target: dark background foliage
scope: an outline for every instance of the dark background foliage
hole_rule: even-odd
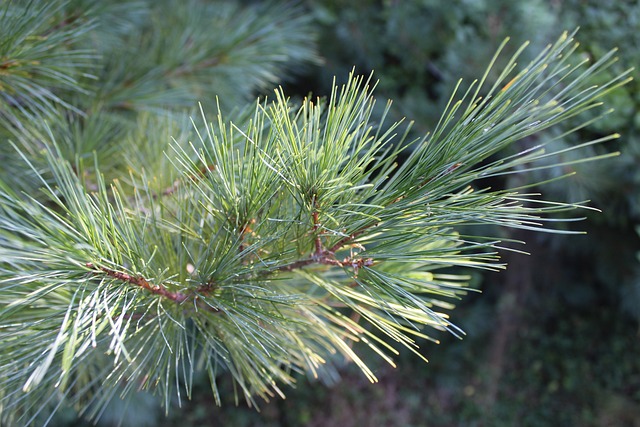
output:
[[[259,413],[228,400],[221,409],[215,406],[204,378],[193,398],[183,409],[173,408],[167,420],[153,396],[141,395],[128,407],[116,401],[110,414],[99,423],[109,427],[124,415],[125,425],[212,426],[514,426],[640,426],[640,259],[640,240],[635,230],[640,221],[640,135],[640,88],[637,80],[612,94],[607,101],[617,113],[577,135],[585,140],[617,131],[623,136],[605,149],[623,152],[619,157],[577,168],[578,176],[543,189],[560,199],[593,199],[592,205],[602,210],[574,226],[589,233],[578,236],[535,235],[524,231],[504,232],[505,237],[526,240],[530,256],[506,251],[504,257],[509,266],[507,273],[478,275],[474,280],[483,293],[468,296],[453,313],[455,322],[468,333],[463,341],[442,334],[442,345],[422,343],[430,364],[426,365],[410,354],[401,354],[397,370],[374,361],[381,383],[372,385],[352,366],[344,366],[342,380],[335,384],[323,384],[300,378],[298,389],[290,390],[286,400],[276,400],[264,405]],[[517,2],[505,0],[362,0],[305,0],[303,4],[317,33],[322,66],[308,66],[284,83],[289,95],[327,94],[334,75],[344,79],[353,66],[363,74],[374,70],[379,81],[378,97],[394,99],[394,114],[416,120],[416,131],[423,132],[433,127],[458,77],[467,81],[480,76],[503,37],[511,36],[510,50],[530,39],[532,55],[564,29],[581,28],[578,36],[583,54],[595,58],[618,45],[623,68],[640,63],[640,1],[557,0]],[[56,425],[78,425],[73,411],[61,412]],[[559,144],[576,144],[576,138],[561,140]],[[568,171],[550,170],[549,176]]]

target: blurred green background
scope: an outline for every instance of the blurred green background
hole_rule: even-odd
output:
[[[483,292],[467,296],[452,313],[453,321],[468,333],[464,341],[442,334],[442,344],[422,343],[423,352],[431,361],[427,365],[411,354],[401,353],[396,370],[373,357],[369,358],[381,383],[370,385],[354,366],[344,365],[341,380],[328,385],[300,378],[298,388],[289,391],[286,399],[263,404],[259,412],[228,399],[221,408],[216,407],[204,377],[190,402],[172,408],[167,419],[154,396],[144,394],[128,404],[116,401],[97,425],[113,426],[122,418],[127,426],[431,426],[640,426],[640,237],[640,195],[639,84],[637,80],[611,94],[606,102],[617,110],[607,118],[557,143],[569,145],[619,131],[623,137],[595,150],[622,152],[619,157],[574,168],[579,175],[540,190],[554,199],[588,200],[603,213],[586,212],[587,218],[573,227],[589,234],[573,236],[535,234],[524,231],[500,230],[502,237],[525,240],[529,256],[505,251],[508,270],[500,274],[475,274],[473,283]],[[513,1],[505,0],[307,0],[300,3],[311,19],[308,30],[316,34],[320,64],[302,66],[283,78],[285,89],[291,96],[328,95],[333,76],[344,80],[352,68],[365,75],[373,71],[380,81],[376,95],[382,100],[393,99],[395,120],[405,116],[416,122],[415,132],[424,133],[434,126],[458,78],[468,81],[481,76],[501,41],[508,36],[512,39],[507,50],[511,52],[528,39],[532,45],[527,54],[534,55],[563,31],[579,27],[580,52],[594,59],[616,45],[620,50],[620,71],[640,63],[640,1],[550,0]],[[81,425],[71,408],[58,413],[54,426]],[[551,177],[568,171],[554,169],[544,172]],[[244,1],[246,8],[257,1]]]

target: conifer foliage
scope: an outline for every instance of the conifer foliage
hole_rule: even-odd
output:
[[[216,401],[221,402],[217,382],[220,375],[231,375],[241,396],[252,404],[285,393],[282,386],[294,384],[297,372],[319,377],[333,375],[332,365],[338,357],[353,361],[372,382],[377,379],[360,354],[364,345],[392,364],[399,345],[409,348],[422,358],[417,339],[435,339],[432,329],[462,334],[449,320],[448,312],[467,289],[468,276],[451,273],[451,266],[500,270],[499,239],[484,234],[483,224],[542,230],[552,214],[585,206],[545,200],[526,188],[495,190],[485,184],[490,177],[556,166],[542,141],[522,151],[509,149],[513,144],[586,111],[600,109],[602,95],[627,81],[626,75],[594,84],[615,59],[613,51],[591,65],[573,54],[576,44],[567,33],[523,67],[516,64],[519,52],[507,62],[496,83],[486,88],[482,78],[459,93],[456,89],[435,130],[417,141],[407,141],[409,124],[373,122],[373,79],[352,74],[345,85],[335,85],[328,99],[290,100],[282,89],[248,107],[230,111],[267,84],[274,84],[289,66],[315,60],[307,21],[300,11],[277,7],[239,9],[227,3],[190,2],[167,17],[160,2],[116,2],[90,8],[81,1],[49,4],[12,1],[1,6],[0,31],[5,31],[0,59],[0,113],[3,136],[1,154],[13,164],[0,175],[0,419],[26,425],[61,402],[74,404],[89,418],[98,418],[111,398],[148,388],[163,397],[167,409],[174,399],[190,398],[195,374],[206,372]],[[200,113],[185,121],[183,108],[203,101]],[[581,145],[592,146],[617,137],[613,135]]]

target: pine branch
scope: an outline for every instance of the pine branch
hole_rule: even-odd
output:
[[[270,4],[241,7],[231,2],[210,2],[191,0],[177,8],[171,1],[104,2],[99,4],[85,1],[53,1],[45,7],[34,2],[11,1],[2,6],[4,13],[0,18],[7,58],[20,58],[21,69],[14,60],[7,64],[9,72],[0,74],[0,133],[21,144],[35,163],[48,140],[55,139],[65,159],[77,164],[77,173],[91,186],[95,187],[94,152],[98,157],[101,170],[109,180],[126,175],[128,167],[139,168],[142,163],[154,169],[167,161],[161,155],[169,121],[177,120],[199,101],[208,102],[219,96],[227,108],[237,108],[292,69],[317,60],[314,51],[314,32],[309,30],[309,18],[295,5],[281,6]],[[0,171],[2,178],[30,193],[37,190],[30,185],[36,180],[16,169],[15,152],[6,144],[0,144],[0,158],[7,166]],[[175,176],[163,183],[162,192],[175,184]],[[135,156],[137,163],[130,165],[128,156]],[[37,167],[40,171],[47,167],[43,160]],[[143,162],[138,158],[145,149]],[[4,53],[0,50],[0,65]]]
[[[56,115],[58,106],[73,111],[79,111],[61,92],[87,93],[79,83],[80,78],[91,69],[96,57],[91,51],[68,47],[82,37],[91,29],[91,22],[83,16],[79,16],[72,20],[65,19],[60,13],[64,2],[54,1],[41,4],[36,2],[18,1],[9,1],[0,6],[0,86],[0,127],[19,133],[24,131],[24,122],[47,119]]]
[[[116,47],[118,55],[110,55],[101,78],[103,83],[96,101],[115,111],[139,111],[189,107],[199,100],[212,100],[218,95],[229,108],[239,105],[253,97],[256,89],[275,84],[288,68],[316,60],[313,52],[314,34],[308,30],[309,20],[297,7],[266,5],[241,8],[230,2],[209,3],[197,0],[191,0],[189,4],[176,8],[171,1],[152,2],[148,12],[151,24],[133,32]],[[174,13],[166,13],[167,9],[173,9]]]
[[[545,144],[515,153],[504,152],[516,142],[598,107],[607,91],[628,81],[626,73],[598,87],[590,84],[616,60],[611,53],[591,66],[571,63],[574,43],[567,34],[517,73],[514,56],[494,86],[484,89],[481,80],[457,101],[455,93],[434,133],[409,144],[399,122],[388,127],[371,122],[374,104],[370,80],[352,75],[343,87],[335,85],[330,99],[293,103],[278,89],[273,101],[257,103],[252,113],[229,122],[220,111],[214,123],[194,124],[191,132],[179,128],[177,135],[194,135],[193,139],[171,141],[163,168],[133,167],[128,182],[108,185],[98,172],[90,190],[53,141],[47,148],[47,176],[19,149],[23,164],[40,180],[38,196],[22,195],[0,180],[0,342],[6,350],[0,354],[0,390],[4,390],[2,417],[28,421],[31,414],[43,410],[39,401],[54,389],[96,418],[119,386],[124,396],[149,387],[162,395],[167,406],[182,386],[190,396],[194,371],[206,370],[219,403],[217,376],[228,371],[249,404],[283,394],[280,385],[293,385],[296,371],[319,375],[339,355],[354,362],[372,382],[376,376],[358,354],[363,344],[392,364],[399,344],[421,356],[416,339],[432,339],[431,330],[462,334],[446,313],[468,289],[468,277],[450,274],[450,267],[500,269],[500,239],[473,232],[475,224],[549,231],[550,214],[584,208],[583,204],[547,201],[530,190],[537,182],[518,189],[495,190],[481,187],[484,178],[548,165],[551,153],[544,153]],[[401,152],[409,154],[401,166],[396,163]],[[84,375],[86,366],[101,366]]]

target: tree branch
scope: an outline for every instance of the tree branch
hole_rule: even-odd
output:
[[[361,235],[369,229],[378,225],[378,223],[372,223],[372,224],[365,226],[353,233],[348,236],[344,237],[334,244],[328,251],[334,253],[357,238],[357,237]]]
[[[181,292],[172,292],[161,285],[152,285],[144,278],[140,276],[134,276],[104,267],[97,267],[92,263],[88,262],[85,265],[96,273],[100,271],[111,277],[118,279],[133,285],[138,286],[149,291],[153,294],[166,298],[175,302],[181,304],[191,297],[195,298],[198,306],[214,312],[220,312],[221,310],[211,306],[198,299],[198,294],[206,294],[210,292],[213,284],[209,283],[200,286],[190,294],[186,294]]]
[[[180,292],[171,292],[161,285],[151,285],[145,278],[138,276],[134,276],[104,267],[100,266],[97,269],[109,276],[129,283],[133,285],[138,286],[147,290],[154,294],[164,297],[179,303],[183,302],[189,297],[185,294]],[[89,262],[84,265],[89,268],[95,271],[97,267],[92,263]]]

